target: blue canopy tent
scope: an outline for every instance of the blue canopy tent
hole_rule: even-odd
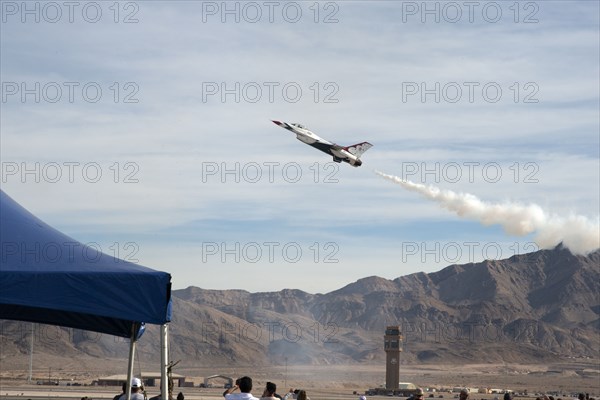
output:
[[[158,324],[162,326],[161,337],[161,369],[164,373],[161,382],[163,398],[166,399],[167,324],[171,319],[171,277],[168,273],[157,271],[110,256],[100,252],[92,246],[87,246],[67,236],[43,222],[21,206],[1,190],[0,193],[0,319],[27,321],[64,326],[131,338],[128,378],[132,375],[134,345],[144,323]]]

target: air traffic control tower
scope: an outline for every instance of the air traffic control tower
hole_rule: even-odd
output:
[[[386,353],[386,389],[391,390],[395,390],[399,389],[400,375],[399,377],[400,369],[400,357],[402,337],[399,326],[388,326],[386,329],[384,339],[384,349]]]

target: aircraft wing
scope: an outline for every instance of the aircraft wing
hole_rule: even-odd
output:
[[[320,141],[315,142],[309,145],[321,151],[330,155],[334,155],[334,151],[338,151],[344,148],[340,146],[335,144],[324,143]]]

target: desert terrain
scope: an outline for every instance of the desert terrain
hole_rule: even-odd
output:
[[[313,400],[349,396],[382,386],[385,381],[385,356],[383,337],[387,325],[397,325],[402,333],[402,352],[400,358],[400,380],[436,390],[457,387],[509,389],[519,393],[556,393],[567,399],[577,392],[588,392],[600,398],[599,274],[600,252],[578,257],[559,245],[556,249],[516,256],[503,260],[450,266],[431,274],[417,273],[391,280],[373,276],[361,279],[327,294],[313,294],[297,289],[286,289],[276,292],[252,293],[241,290],[211,290],[194,287],[173,291],[173,319],[169,325],[170,359],[180,362],[173,371],[195,385],[182,391],[191,399],[219,397],[223,390],[198,388],[206,376],[219,375],[231,377],[252,376],[258,395],[266,381],[274,381],[283,393],[288,387],[305,388]],[[0,320],[0,392],[2,396],[54,397],[58,389],[66,397],[112,398],[119,389],[94,386],[67,386],[74,383],[88,385],[102,377],[125,373],[127,367],[128,339],[56,326]],[[158,326],[149,325],[137,346],[134,373],[159,371],[159,347]],[[59,380],[60,387],[27,385],[31,347],[33,351],[32,382]],[[158,394],[157,388],[148,387],[150,397]],[[471,399],[487,397],[474,393]]]
[[[600,392],[600,368],[597,360],[580,359],[551,365],[531,364],[477,364],[455,365],[401,365],[401,379],[405,382],[411,382],[423,388],[436,388],[435,397],[453,398],[455,394],[438,391],[455,387],[467,387],[509,389],[522,394],[526,389],[529,397],[535,397],[535,393],[559,393],[558,397],[569,398],[576,392],[586,392],[597,399]],[[306,389],[312,399],[351,399],[359,397],[353,392],[362,394],[368,389],[383,385],[385,378],[384,365],[332,365],[326,366],[298,365],[278,366],[262,366],[240,365],[236,366],[190,367],[177,369],[176,373],[186,376],[186,382],[194,382],[195,387],[176,388],[175,392],[182,391],[189,400],[216,399],[221,398],[222,388],[197,388],[206,376],[221,374],[234,377],[248,375],[255,380],[253,393],[259,394],[265,383],[271,381],[277,383],[281,393],[291,387]],[[7,400],[15,398],[80,398],[85,396],[95,399],[110,399],[119,391],[118,387],[87,386],[103,374],[92,376],[89,371],[69,371],[57,369],[49,371],[53,379],[61,379],[62,384],[58,386],[35,385],[27,382],[27,371],[9,371],[3,367],[1,372],[0,397]],[[107,375],[126,372],[126,362],[105,371]],[[503,395],[472,393],[470,399],[492,399]],[[158,394],[158,387],[147,387],[148,397]],[[66,382],[82,384],[86,386],[64,386]],[[48,377],[40,373],[33,378],[42,380]],[[215,387],[224,382],[215,381]]]

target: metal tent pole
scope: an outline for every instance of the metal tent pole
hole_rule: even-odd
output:
[[[132,324],[132,331],[130,339],[130,345],[129,356],[127,376],[126,389],[126,399],[131,400],[131,386],[133,375],[134,361],[134,357],[136,337],[136,324]]]
[[[168,376],[167,371],[169,363],[168,356],[168,324],[162,324],[161,327],[161,391],[161,400],[169,400],[168,381]]]
[[[31,326],[31,335],[30,348],[29,369],[28,382],[31,383],[32,381],[33,358],[34,346],[34,324],[32,321]]]

